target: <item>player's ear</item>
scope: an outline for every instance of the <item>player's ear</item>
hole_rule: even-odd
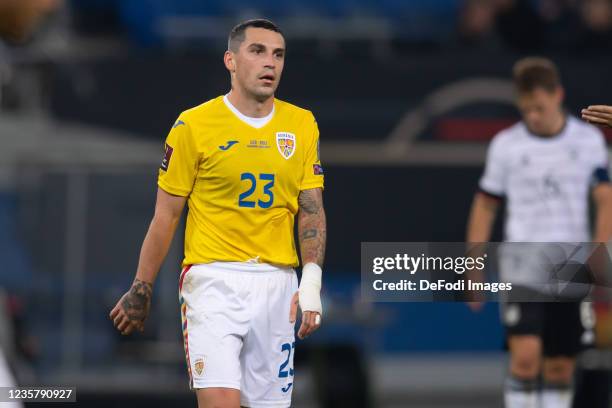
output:
[[[565,89],[561,86],[559,86],[558,91],[558,97],[560,102],[563,102],[565,98]]]
[[[234,56],[232,52],[228,50],[228,51],[225,52],[224,57],[224,63],[226,67],[230,73],[234,73],[236,69],[236,66]]]

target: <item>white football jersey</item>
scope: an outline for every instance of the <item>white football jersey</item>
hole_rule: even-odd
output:
[[[512,242],[590,242],[590,234],[588,210],[590,188],[606,175],[608,170],[608,153],[603,135],[599,129],[568,115],[564,129],[557,136],[543,137],[532,134],[522,122],[500,132],[493,139],[488,150],[485,170],[480,182],[480,189],[486,193],[506,198],[505,240]]]

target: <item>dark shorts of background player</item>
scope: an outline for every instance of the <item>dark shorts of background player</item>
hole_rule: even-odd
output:
[[[506,347],[508,338],[515,335],[535,335],[541,338],[544,357],[558,357],[562,356],[573,357],[592,345],[594,340],[593,323],[584,321],[593,318],[592,309],[589,313],[590,304],[582,304],[578,302],[544,302],[526,303],[508,302],[502,304],[502,319],[506,332]],[[586,312],[590,316],[585,316]]]

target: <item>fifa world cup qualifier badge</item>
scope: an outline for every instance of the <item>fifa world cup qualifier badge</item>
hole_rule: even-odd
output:
[[[163,159],[161,163],[160,167],[163,171],[167,171],[168,169],[169,163],[173,152],[173,148],[168,144],[166,142],[165,147],[165,151]]]

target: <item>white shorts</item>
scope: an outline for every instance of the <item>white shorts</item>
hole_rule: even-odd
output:
[[[295,345],[294,324],[289,321],[291,300],[298,288],[297,276],[292,268],[281,268],[265,264],[226,262],[206,263],[184,268],[180,278],[179,289],[183,327],[184,343],[191,388],[195,389],[215,387],[231,388],[241,390],[241,405],[253,408],[264,407],[290,407],[293,384],[293,360]]]

